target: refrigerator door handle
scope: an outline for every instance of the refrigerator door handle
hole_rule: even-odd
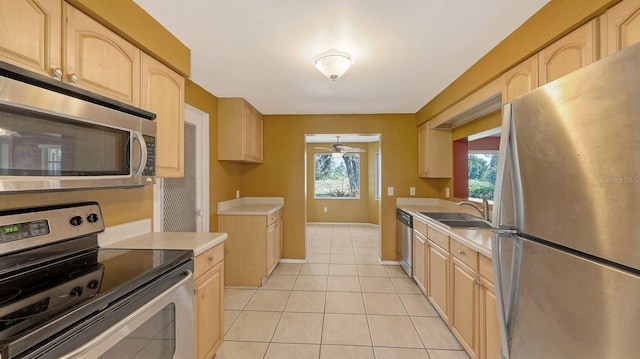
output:
[[[502,281],[502,267],[500,259],[502,250],[501,249],[501,238],[513,236],[516,231],[508,230],[500,230],[492,232],[492,254],[493,260],[492,262],[494,274],[494,284],[498,318],[500,337],[500,345],[501,359],[509,359],[509,346],[506,309],[504,301],[504,287]]]
[[[502,210],[501,205],[503,196],[505,167],[506,167],[509,150],[509,140],[511,129],[511,104],[509,102],[503,106],[503,115],[501,127],[500,150],[498,158],[498,167],[496,177],[495,192],[494,190],[495,198],[492,216],[492,224],[494,228],[501,228],[502,214]]]

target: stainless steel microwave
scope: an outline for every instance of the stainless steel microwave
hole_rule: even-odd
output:
[[[0,193],[47,190],[56,190],[143,186],[154,182],[155,175],[156,133],[155,115],[151,113],[13,66],[0,61]]]

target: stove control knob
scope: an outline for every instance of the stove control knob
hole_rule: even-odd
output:
[[[89,282],[87,286],[90,289],[97,289],[99,286],[99,281],[94,279]]]
[[[87,216],[87,221],[90,223],[94,223],[98,221],[98,217],[97,214],[93,213],[92,213]]]
[[[72,289],[69,295],[72,297],[79,297],[82,295],[83,289],[83,288],[79,286]]]
[[[78,226],[82,224],[83,222],[83,221],[82,217],[78,216],[75,216],[71,218],[70,221],[69,221],[72,226]]]

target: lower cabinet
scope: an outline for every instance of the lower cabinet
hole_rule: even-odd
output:
[[[442,318],[446,322],[471,359],[496,359],[500,358],[499,333],[496,300],[493,283],[493,271],[491,258],[485,256],[452,238],[445,232],[430,226],[414,217],[413,256],[414,279],[419,287],[424,290],[428,299]]]
[[[448,323],[449,309],[449,253],[430,240],[427,241],[428,250],[427,271],[426,269],[427,279],[427,296],[430,301],[443,319]]]
[[[429,253],[425,251],[426,245],[426,238],[419,232],[414,230],[413,235],[413,248],[412,252],[413,258],[413,277],[421,291],[426,294],[425,269],[425,255]]]
[[[208,359],[213,358],[217,350],[223,341],[224,333],[224,308],[223,304],[224,292],[224,244],[220,244],[196,256],[195,261],[194,305],[195,311],[194,315],[195,335],[195,354],[197,359],[207,358]]]
[[[282,257],[282,229],[283,225],[282,208],[269,215],[218,215],[218,231],[228,233],[228,238],[225,242],[225,284],[229,286],[240,286],[259,287],[271,273]]]

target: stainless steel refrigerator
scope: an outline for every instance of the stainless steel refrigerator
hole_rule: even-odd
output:
[[[561,358],[640,358],[640,47],[636,45],[561,78],[504,105],[499,169],[492,223],[499,228],[492,239],[496,293],[501,334],[501,356],[510,359]]]

